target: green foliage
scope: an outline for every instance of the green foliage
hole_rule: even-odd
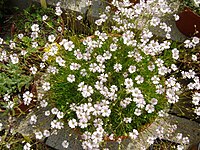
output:
[[[183,5],[188,7],[197,14],[200,15],[200,4],[197,5],[195,2],[197,0],[182,0],[182,3]]]
[[[155,61],[155,58],[144,54],[140,49],[139,51],[143,58],[141,62],[137,62],[132,58],[127,57],[128,53],[134,49],[133,47],[123,44],[123,40],[121,37],[117,37],[111,36],[102,44],[101,48],[95,48],[91,55],[92,59],[89,61],[81,60],[77,60],[73,53],[74,52],[66,52],[61,48],[58,55],[61,55],[66,62],[66,67],[59,67],[58,64],[53,64],[59,68],[59,73],[54,75],[50,76],[51,89],[48,93],[50,99],[61,111],[66,113],[66,119],[68,120],[76,116],[74,111],[70,110],[70,105],[74,103],[78,106],[88,102],[88,98],[83,98],[81,94],[77,89],[79,83],[83,81],[87,85],[91,85],[93,88],[98,78],[99,73],[91,73],[88,68],[90,64],[96,62],[95,59],[97,55],[103,55],[113,42],[113,38],[119,42],[115,43],[120,47],[116,51],[112,53],[112,58],[106,62],[105,71],[108,75],[108,81],[104,85],[105,87],[109,87],[112,85],[116,85],[119,89],[117,98],[111,105],[112,114],[108,118],[100,117],[105,123],[105,131],[110,134],[114,132],[118,136],[126,134],[134,129],[141,130],[143,126],[152,122],[156,118],[159,111],[168,108],[167,101],[164,95],[160,95],[155,92],[156,88],[151,82],[151,77],[158,74],[158,67],[153,71],[148,70],[148,65]],[[135,102],[130,104],[125,108],[121,108],[120,102],[131,95],[126,92],[124,84],[124,74],[127,74],[127,78],[135,79],[137,75],[141,75],[145,78],[145,82],[141,84],[137,84],[137,86],[144,94],[146,103],[150,103],[152,97],[158,99],[158,103],[155,107],[155,112],[149,114],[143,110],[141,116],[136,116],[134,113],[136,106]],[[163,52],[163,53],[159,58],[166,60],[165,65],[169,67],[173,62],[170,49]],[[101,101],[105,97],[96,89],[94,93],[91,97],[92,101],[91,102],[93,105]],[[79,40],[73,39],[76,49],[80,49],[81,53],[84,53],[85,47]],[[77,71],[70,70],[70,64],[74,62],[81,64],[81,68]],[[113,70],[114,63],[120,63],[123,67],[122,71],[118,73]],[[130,74],[128,73],[128,69],[130,65],[135,65],[137,69],[136,73]],[[67,77],[70,73],[76,76],[75,82],[71,83],[67,81]],[[123,121],[124,117],[129,117],[133,119],[132,123],[128,124]],[[81,76],[80,71],[82,69],[86,69],[87,75],[85,76]],[[92,123],[86,130],[93,131]],[[161,78],[161,82],[164,87],[165,78]],[[95,42],[97,39],[94,39]]]

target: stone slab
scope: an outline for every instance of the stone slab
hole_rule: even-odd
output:
[[[46,0],[47,4],[56,6],[56,3],[61,2],[61,7],[64,9],[68,9],[74,11],[81,12],[79,13],[85,14],[86,12],[90,14],[90,15],[95,17],[100,15],[98,14],[103,11],[105,8],[105,2],[104,2],[101,0],[92,0],[92,6],[89,7],[87,4],[87,0],[61,0],[63,1],[55,0]],[[31,0],[33,1],[40,2],[40,0]]]
[[[200,142],[200,124],[194,121],[189,120],[184,118],[178,117],[174,115],[169,115],[169,120],[171,124],[177,124],[177,128],[176,133],[182,133],[183,135],[183,137],[188,136],[190,140],[190,145],[196,144],[196,143]],[[174,137],[173,139],[170,140],[177,142],[178,143]],[[189,144],[187,147],[188,148]]]
[[[50,129],[50,122],[53,120],[54,116],[55,115],[51,115],[47,117],[44,114],[44,112],[47,110],[49,110],[49,108],[42,108],[38,109],[36,108],[31,112],[24,118],[24,116],[22,116],[19,118],[17,118],[17,122],[16,124],[15,131],[23,135],[24,136],[29,136],[30,138],[35,137],[35,136],[34,132],[38,129],[42,132],[46,129]],[[30,123],[30,119],[33,114],[35,114],[37,117],[37,121],[36,125],[31,125]]]
[[[57,135],[52,135],[47,139],[45,144],[58,150],[66,150],[62,145],[62,143],[65,139],[66,140],[69,142],[69,147],[66,149],[69,150],[83,150],[81,146],[81,144],[79,134],[76,133],[69,128],[66,127],[58,131]]]

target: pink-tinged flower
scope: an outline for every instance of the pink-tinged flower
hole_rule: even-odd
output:
[[[41,131],[37,131],[39,132],[35,132],[35,135],[36,139],[40,139],[39,140],[43,138],[43,135]]]
[[[67,149],[69,145],[69,142],[66,140],[65,139],[62,143],[63,148],[66,148]]]
[[[78,124],[76,120],[77,119],[73,119],[69,120],[68,124],[70,128],[75,128]]]
[[[38,24],[34,24],[31,26],[31,30],[34,32],[38,32],[39,30],[39,25]]]

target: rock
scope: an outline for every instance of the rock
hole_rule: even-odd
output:
[[[73,131],[68,127],[66,127],[58,131],[57,135],[51,135],[46,141],[46,145],[47,145],[54,148],[58,150],[66,150],[62,145],[62,143],[65,139],[66,140],[69,142],[69,147],[66,149],[69,150],[82,150],[80,139],[80,134],[77,133]]]
[[[54,115],[51,115],[47,117],[44,114],[44,112],[47,110],[49,110],[49,108],[42,108],[38,109],[36,108],[26,116],[26,118],[23,117],[25,116],[21,116],[21,117],[17,119],[16,127],[15,128],[15,132],[17,132],[23,135],[24,136],[31,137],[29,138],[35,137],[35,136],[34,132],[39,130],[39,131],[43,132],[43,130],[48,129],[50,129],[50,124],[54,117]],[[30,123],[30,119],[33,114],[35,114],[37,117],[37,121],[36,125],[31,125]]]
[[[170,15],[168,16],[164,16],[166,17],[161,18],[163,23],[164,21],[167,25],[171,27],[171,33],[170,31],[171,39],[174,41],[183,42],[187,37],[181,33],[178,29],[176,25],[176,23],[174,19],[174,16]],[[166,38],[165,37],[166,33],[164,32],[165,31],[157,27],[151,27],[151,32],[156,35],[160,37]]]
[[[55,7],[56,3],[61,2],[61,7],[66,10],[70,10],[82,13],[83,14],[88,13],[92,16],[96,17],[100,15],[98,14],[103,11],[105,8],[105,2],[98,0],[93,0],[92,3],[93,4],[90,8],[87,4],[87,0],[61,0],[63,1],[55,0],[49,0],[46,2],[50,5],[54,5]],[[40,0],[31,0],[33,1],[40,2]]]
[[[177,124],[177,131],[176,129],[175,133],[182,133],[183,135],[183,137],[188,136],[190,141],[190,143],[186,148],[190,147],[188,146],[191,145],[195,144],[199,142],[200,142],[200,124],[194,121],[193,121],[183,118],[178,117],[173,115],[169,115],[168,119],[171,124]],[[177,138],[174,138],[170,140],[173,141],[177,143],[178,143],[180,142],[175,139]]]
[[[183,98],[176,103],[176,105],[173,105],[170,111],[171,114],[186,118],[192,120],[196,121],[196,122],[200,123],[200,117],[196,117],[198,116],[194,113],[194,105],[192,103],[192,99],[191,97],[189,98],[184,98],[183,100]]]

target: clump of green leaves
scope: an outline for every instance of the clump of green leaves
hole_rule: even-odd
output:
[[[187,6],[188,7],[197,14],[200,15],[200,2],[197,0],[183,0],[181,1],[183,5],[183,6]]]

